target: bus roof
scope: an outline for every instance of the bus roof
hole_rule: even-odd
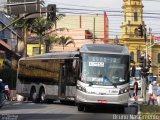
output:
[[[84,44],[80,50],[80,52],[91,53],[96,53],[111,54],[118,54],[129,55],[129,53],[127,47],[119,45],[104,44],[85,44],[85,46]]]
[[[71,51],[69,52],[59,52],[47,53],[43,54],[30,57],[26,57],[19,59],[22,60],[26,60],[41,59],[70,59],[76,57],[80,56],[79,55],[79,52],[74,52],[76,51],[72,52]]]

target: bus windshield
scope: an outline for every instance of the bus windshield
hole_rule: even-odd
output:
[[[102,54],[94,54],[84,53],[82,56],[83,61],[82,66],[82,81],[88,83],[88,84],[97,85],[101,85],[106,86],[116,84],[116,85],[121,84],[123,84],[129,81],[129,56],[125,55],[120,55]]]

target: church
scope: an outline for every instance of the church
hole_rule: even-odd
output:
[[[156,76],[160,76],[160,44],[154,44],[154,40],[152,39],[152,35],[151,30],[146,30],[146,32],[145,31],[146,25],[144,20],[143,19],[143,5],[142,0],[123,0],[123,2],[122,9],[124,18],[122,23],[121,26],[121,37],[119,40],[119,44],[122,44],[128,47],[130,53],[131,59],[131,60],[135,61],[135,65],[138,67],[139,66],[140,58],[143,54],[147,59],[146,60],[146,64],[149,59],[151,59],[151,67],[149,72]],[[138,30],[140,26],[142,27],[143,31],[143,35],[141,36],[138,34]],[[146,35],[144,34],[146,33]]]

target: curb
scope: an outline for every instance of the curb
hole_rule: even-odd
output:
[[[140,106],[140,104],[138,104],[138,111],[137,115],[141,115]],[[141,120],[143,119],[138,119]]]

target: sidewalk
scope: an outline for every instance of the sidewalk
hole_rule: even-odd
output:
[[[144,98],[141,98],[139,95],[138,98],[138,104],[142,104],[144,102]],[[134,103],[135,102],[133,97],[129,99],[129,103]]]
[[[142,97],[139,95],[138,96],[138,113],[136,114],[140,115],[141,114],[140,109],[140,103],[141,105],[144,101],[144,98],[140,98]],[[133,104],[135,101],[133,97],[129,99],[129,104]]]

